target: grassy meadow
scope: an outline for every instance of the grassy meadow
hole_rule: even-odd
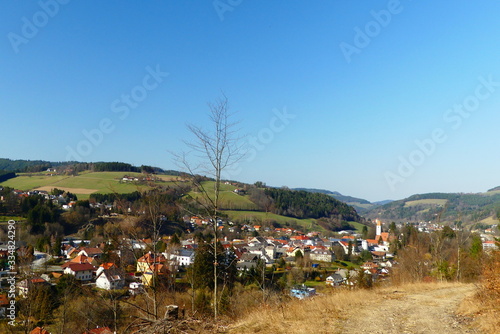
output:
[[[228,215],[229,219],[236,221],[245,222],[249,224],[260,224],[266,221],[275,221],[282,225],[282,226],[286,226],[286,223],[294,223],[298,225],[303,227],[304,231],[315,230],[319,231],[323,231],[324,229],[316,223],[316,219],[300,219],[278,215],[273,213],[269,213],[257,211],[232,211],[228,210],[223,212]]]
[[[247,195],[240,195],[235,193],[234,191],[236,187],[230,184],[226,184],[222,183],[220,191],[220,206],[222,210],[258,210],[257,205],[251,201]],[[205,181],[203,185],[211,199],[214,199],[213,190],[215,185],[213,181]],[[200,198],[202,197],[201,193],[191,191],[190,195],[195,198]]]
[[[151,188],[146,185],[141,185],[130,182],[121,182],[122,177],[126,175],[134,177],[143,177],[142,173],[122,172],[91,172],[87,171],[81,173],[77,176],[56,175],[52,176],[48,173],[30,174],[23,173],[15,178],[0,183],[0,185],[22,190],[26,191],[36,189],[49,191],[54,188],[56,188],[75,193],[79,199],[88,199],[91,193],[129,193],[138,190],[145,190]],[[176,180],[175,176],[165,175],[160,178],[166,182]]]
[[[443,199],[420,199],[422,200],[418,200],[410,201],[406,202],[404,206],[407,207],[421,205],[437,205],[444,206],[447,202],[449,200]]]

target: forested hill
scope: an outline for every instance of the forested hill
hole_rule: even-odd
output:
[[[350,196],[343,195],[336,191],[331,191],[322,189],[308,188],[296,188],[293,190],[299,190],[308,192],[325,194],[330,196],[355,208],[357,212],[364,215],[367,212],[377,206],[391,202],[390,200],[380,202],[376,202],[372,203],[367,200]]]
[[[55,167],[64,164],[70,164],[75,162],[52,162],[41,160],[15,160],[0,158],[0,170],[4,171],[8,171],[21,172],[30,171],[31,168],[36,167],[37,171],[40,170],[46,169],[50,167]]]
[[[339,221],[351,221],[362,222],[363,218],[359,216],[354,208],[328,195],[320,193],[314,193],[302,190],[296,190],[272,188],[266,188],[264,193],[273,200],[275,213],[286,216],[298,218],[332,218]]]
[[[500,192],[494,188],[489,191],[484,193],[431,193],[414,195],[402,200],[395,201],[375,208],[368,212],[365,217],[374,219],[375,218],[400,222],[415,222],[422,221],[447,222],[451,223],[460,221],[466,223],[482,224],[486,225],[498,223],[497,217],[500,212]]]
[[[316,193],[321,193],[332,196],[333,197],[345,203],[355,203],[366,204],[370,204],[370,202],[364,199],[343,195],[340,193],[336,191],[331,191],[322,189],[308,188],[295,188],[294,190],[311,192]]]
[[[42,160],[15,160],[0,158],[0,171],[10,171],[20,173],[24,172],[31,173],[36,173],[44,171],[49,168],[66,169],[75,169],[81,171],[90,170],[98,172],[107,171],[139,172],[168,174],[171,175],[179,175],[180,173],[176,171],[166,171],[158,167],[142,165],[139,168],[128,163],[118,162],[78,162],[74,161],[62,162],[54,162]]]

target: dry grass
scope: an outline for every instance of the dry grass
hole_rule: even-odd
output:
[[[266,305],[250,311],[241,319],[237,320],[235,324],[228,329],[227,333],[233,334],[240,333],[244,334],[257,333],[295,334],[304,333],[331,333],[333,328],[338,328],[341,322],[346,319],[349,311],[367,305],[375,305],[384,299],[401,299],[407,294],[448,288],[461,283],[416,283],[397,286],[384,287],[371,290],[353,290],[341,289],[329,290],[326,294],[305,300],[291,300],[282,304]]]
[[[294,299],[280,304],[270,305],[265,305],[250,312],[242,319],[236,322],[228,331],[228,333],[277,333],[275,334],[283,333],[296,334],[309,332],[320,333],[331,333],[331,329],[336,327],[343,318],[347,309],[362,305],[368,302],[379,300],[380,296],[372,291],[362,290],[351,291],[338,289],[332,292],[311,299],[303,300],[298,300]]]
[[[479,292],[473,296],[465,299],[460,306],[459,313],[462,315],[473,319],[473,325],[478,328],[484,333],[498,333],[500,326],[500,252],[494,252],[484,264],[483,276]]]
[[[489,333],[491,334],[498,333],[500,326],[500,300],[484,294],[484,292],[480,292],[477,294],[467,298],[462,302],[459,308],[458,313],[463,316],[473,320],[473,325],[479,329],[483,333]]]

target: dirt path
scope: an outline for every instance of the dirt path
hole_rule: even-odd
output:
[[[367,305],[348,311],[342,324],[337,333],[424,333],[437,333],[441,334],[456,333],[480,333],[467,326],[467,321],[454,313],[461,301],[466,297],[474,293],[475,287],[471,285],[459,285],[435,290],[412,292],[401,292],[396,289],[391,293],[380,298],[380,303]]]

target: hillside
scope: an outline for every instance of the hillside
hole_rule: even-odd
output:
[[[230,219],[243,223],[262,224],[272,227],[275,223],[281,226],[287,226],[306,231],[315,230],[323,230],[334,231],[342,229],[359,229],[364,220],[354,208],[326,194],[270,188],[260,189],[254,186],[235,182],[226,182],[221,185],[220,208]],[[153,175],[136,172],[145,169],[156,172],[162,169],[144,166],[136,167],[128,164],[115,162],[111,163],[104,163],[80,163],[66,166],[62,169],[53,170],[30,173],[17,173],[15,177],[0,182],[0,186],[27,191],[37,190],[50,191],[55,188],[77,195],[79,200],[84,200],[89,198],[91,194],[124,194],[147,190],[160,185],[177,185],[183,181],[179,172],[171,172],[172,175],[162,174]],[[214,182],[207,179],[203,184],[209,195],[214,187]],[[186,195],[199,200],[203,199],[201,193],[193,189]]]
[[[353,207],[354,207],[359,214],[364,214],[376,207],[380,205],[383,205],[391,202],[391,200],[386,200],[372,203],[367,200],[350,196],[343,195],[337,191],[333,191],[321,189],[311,188],[294,188],[294,190],[300,190],[315,193],[320,193],[325,194],[331,196],[336,199]]]
[[[468,194],[460,193],[433,193],[413,195],[405,199],[396,201],[371,209],[365,216],[373,219],[377,218],[390,221],[405,222],[431,221],[436,222],[451,223],[460,221],[467,224],[483,224],[487,225],[499,222],[496,218],[500,208],[500,192],[495,188],[490,191],[483,193]]]
[[[8,187],[25,191],[34,190],[40,190],[51,191],[54,187],[77,195],[79,199],[88,199],[91,193],[130,193],[140,189],[144,190],[150,188],[150,184],[143,182],[125,182],[121,179],[126,175],[143,179],[144,175],[140,173],[122,172],[96,172],[84,171],[75,176],[61,175],[56,175],[46,172],[31,174],[20,174],[16,177],[0,183],[1,186]],[[162,184],[171,181],[177,177],[164,175],[152,184]]]

